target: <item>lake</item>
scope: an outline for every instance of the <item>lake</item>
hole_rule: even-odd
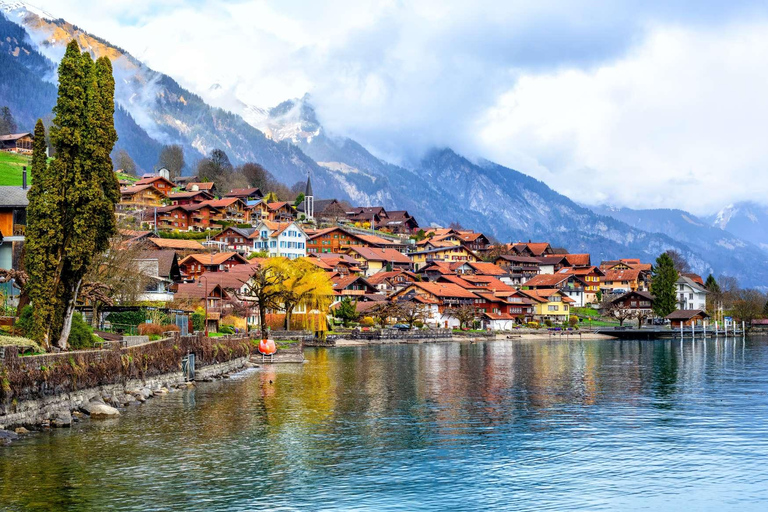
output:
[[[81,422],[71,429],[35,434],[0,450],[0,510],[193,510],[601,510],[768,510],[768,338],[711,341],[510,341],[306,349],[307,364],[274,366],[244,372],[229,380],[200,384],[196,390],[173,393],[126,410],[118,420]]]

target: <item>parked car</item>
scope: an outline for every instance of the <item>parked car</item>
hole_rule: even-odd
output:
[[[410,327],[406,324],[402,324],[402,323],[400,324],[396,324],[392,327],[395,329],[402,330],[410,330]]]

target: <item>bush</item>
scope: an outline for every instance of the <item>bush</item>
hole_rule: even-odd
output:
[[[416,320],[413,324],[414,326],[420,329],[424,327],[424,323],[422,321]]]
[[[196,331],[205,331],[205,314],[202,308],[198,308],[192,315],[191,320],[192,318],[193,330]]]
[[[375,323],[374,319],[372,317],[366,316],[367,317],[363,317],[360,321],[359,324],[364,327],[373,327]]]
[[[552,327],[552,321],[550,319],[546,319],[545,321],[545,325],[548,327]]]
[[[230,325],[225,325],[220,325],[218,332],[221,334],[234,334],[234,328]]]
[[[579,322],[579,320],[577,316],[570,316],[569,321],[570,328],[571,327],[575,327]]]
[[[529,322],[527,325],[528,328],[537,329],[541,326],[540,325],[538,322],[532,321],[533,322]]]
[[[33,327],[33,307],[30,305],[28,305],[23,308],[20,316],[15,324],[16,329],[24,336],[31,336]]]
[[[81,314],[76,312],[73,314],[72,325],[68,342],[71,348],[76,350],[79,349],[92,348],[97,340],[93,333],[92,327],[86,323]]]
[[[140,335],[161,335],[164,331],[164,326],[159,324],[153,323],[143,323],[138,326],[138,331]]]
[[[142,309],[140,310],[133,311],[113,312],[108,314],[107,320],[114,325],[137,326],[145,322],[147,318],[146,314],[146,310]]]

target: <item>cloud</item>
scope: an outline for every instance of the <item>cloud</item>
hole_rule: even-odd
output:
[[[414,3],[395,0],[266,1],[262,0],[113,0],[109,2],[75,0],[37,0],[44,8],[120,46],[215,104],[234,109],[240,102],[265,107],[310,92],[321,122],[334,133],[355,138],[379,156],[409,165],[431,146],[450,146],[472,157],[485,157],[530,173],[579,201],[635,206],[682,206],[701,212],[727,202],[765,194],[760,174],[764,161],[758,146],[766,136],[757,120],[767,104],[758,93],[765,88],[762,70],[766,12],[764,3],[717,0],[648,2],[522,0],[498,1],[422,0]],[[211,92],[211,84],[221,84],[218,92]]]
[[[570,69],[549,73],[523,76],[476,124],[481,127],[475,141],[487,157],[544,178],[550,185],[574,199],[588,203],[607,203],[626,206],[679,207],[699,213],[709,212],[734,199],[762,199],[768,189],[768,154],[765,150],[766,131],[768,70],[758,64],[768,59],[767,23],[738,23],[716,32],[658,26],[642,45],[618,61],[587,71]]]

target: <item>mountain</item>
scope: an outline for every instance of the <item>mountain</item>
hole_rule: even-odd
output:
[[[644,229],[610,215],[601,215],[579,205],[532,177],[488,161],[472,161],[447,148],[430,150],[421,161],[407,167],[395,165],[376,157],[354,139],[327,133],[307,97],[289,100],[267,110],[228,98],[227,110],[207,104],[200,96],[180,86],[173,78],[153,70],[123,50],[66,22],[18,3],[0,2],[0,8],[13,22],[0,18],[0,105],[8,104],[27,130],[38,116],[50,120],[50,111],[55,101],[55,63],[60,57],[67,41],[74,38],[95,56],[107,55],[112,59],[117,83],[116,88],[118,147],[124,147],[145,170],[152,169],[162,144],[177,143],[183,146],[187,162],[193,163],[216,147],[224,149],[234,164],[255,160],[289,186],[311,174],[317,196],[334,197],[359,205],[381,205],[388,209],[406,209],[425,226],[433,223],[443,225],[456,221],[469,228],[481,230],[503,241],[546,240],[575,252],[590,252],[594,261],[633,256],[650,262],[668,248],[680,251],[698,273],[722,273],[725,268],[742,277],[744,284],[764,285],[768,278],[750,267],[768,268],[766,257],[751,253],[752,261],[720,255],[709,246],[671,231],[665,233],[647,224]],[[218,95],[222,106],[229,93],[216,83],[205,94],[213,99]]]
[[[727,206],[717,213],[705,219],[712,225],[727,231],[768,251],[768,207],[751,202],[742,202]]]
[[[711,220],[699,218],[685,211],[673,209],[651,209],[641,210],[625,208],[614,208],[601,206],[592,208],[596,213],[614,218],[631,226],[644,231],[661,233],[686,244],[697,253],[707,255],[707,261],[718,273],[735,277],[743,284],[768,283],[768,253],[752,242],[712,224]]]

